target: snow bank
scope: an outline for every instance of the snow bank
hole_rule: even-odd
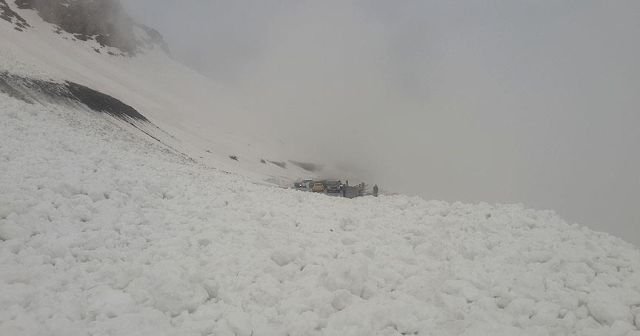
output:
[[[617,238],[566,223],[551,212],[529,210],[517,205],[451,204],[401,196],[349,200],[262,186],[250,179],[197,165],[127,130],[126,126],[104,115],[30,105],[0,95],[0,335],[508,335],[640,335],[640,252]]]

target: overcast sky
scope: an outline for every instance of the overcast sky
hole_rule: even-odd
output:
[[[296,143],[309,156],[356,170],[367,169],[365,177],[391,190],[446,201],[520,203],[536,209],[554,209],[570,223],[578,223],[615,234],[640,246],[640,1],[541,0],[501,1],[352,1],[122,0],[135,18],[162,31],[175,57],[231,89],[256,116],[255,122],[263,122],[276,136]]]

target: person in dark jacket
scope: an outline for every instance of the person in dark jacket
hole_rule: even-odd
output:
[[[378,184],[374,185],[373,190],[373,195],[374,197],[378,197],[378,195],[379,189],[377,185]]]

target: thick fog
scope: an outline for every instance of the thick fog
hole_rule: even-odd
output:
[[[256,116],[247,123],[297,145],[301,156],[347,169],[388,190],[448,201],[518,203],[541,209],[554,209],[567,220],[612,233],[640,246],[640,2],[636,0],[604,1],[507,1],[348,1],[122,0],[134,17],[162,32],[175,57],[232,90]]]

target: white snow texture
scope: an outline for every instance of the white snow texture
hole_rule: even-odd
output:
[[[262,155],[281,160],[276,142],[241,140],[238,134],[225,133],[227,119],[242,125],[243,117],[218,87],[158,52],[131,58],[118,58],[96,53],[93,46],[56,33],[29,11],[20,12],[32,26],[27,32],[17,32],[6,21],[0,20],[0,70],[32,78],[74,81],[113,96],[136,108],[171,137],[171,146],[199,161],[195,162],[108,115],[67,107],[23,103],[0,92],[0,336],[163,335],[188,336],[339,335],[599,335],[640,336],[640,250],[616,238],[565,222],[552,212],[529,210],[520,205],[452,204],[404,196],[367,197],[351,200],[288,190],[263,183],[266,178],[290,178],[302,172],[259,163]],[[230,154],[239,154],[240,162],[227,159]]]
[[[499,335],[638,335],[640,323],[640,256],[636,248],[614,237],[565,223],[551,212],[528,210],[516,205],[452,204],[399,196],[347,200],[260,185],[246,178],[196,164],[129,130],[125,125],[103,114],[26,104],[0,94],[0,335]]]

